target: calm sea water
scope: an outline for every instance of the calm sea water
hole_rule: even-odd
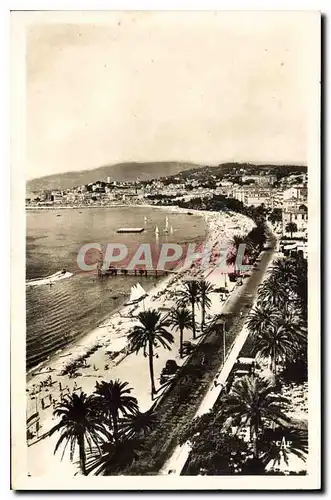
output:
[[[27,369],[31,368],[83,334],[89,332],[112,311],[126,301],[132,285],[138,281],[147,289],[155,284],[156,278],[152,277],[142,278],[118,276],[99,280],[96,276],[79,272],[76,260],[79,249],[86,243],[125,243],[133,252],[140,243],[155,243],[155,225],[160,229],[159,243],[167,242],[186,243],[203,241],[205,234],[205,225],[202,218],[194,215],[170,213],[158,209],[138,207],[68,209],[27,212],[26,279],[32,279],[50,275],[64,268],[73,273],[73,277],[55,283],[51,286],[45,285],[26,289],[27,355]],[[144,227],[145,231],[140,234],[116,234],[118,227]],[[166,214],[174,230],[173,234],[163,234]]]

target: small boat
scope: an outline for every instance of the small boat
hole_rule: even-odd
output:
[[[158,226],[156,226],[155,231],[155,235],[158,236],[159,234],[159,230]]]
[[[138,283],[131,288],[131,293],[129,299],[125,304],[126,305],[130,305],[135,304],[142,300],[143,299],[148,295],[142,286]]]
[[[61,217],[61,214],[57,214],[57,217]]]
[[[173,234],[174,231],[172,226],[170,226],[170,234]]]

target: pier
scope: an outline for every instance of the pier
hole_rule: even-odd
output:
[[[168,276],[171,273],[177,273],[177,271],[173,270],[156,269],[152,268],[153,269],[136,269],[119,267],[119,268],[111,267],[105,271],[101,269],[98,269],[98,277],[119,276],[127,276],[150,277]]]
[[[129,227],[125,228],[121,228],[117,229],[116,233],[141,233],[145,230],[144,229],[143,227],[136,227],[132,228]]]

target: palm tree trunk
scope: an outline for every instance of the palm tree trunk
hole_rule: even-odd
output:
[[[113,436],[116,443],[118,440],[118,426],[117,415],[115,411],[114,413],[112,413],[113,431]]]
[[[183,356],[183,328],[180,328],[180,358],[184,357]]]
[[[196,339],[196,331],[195,314],[195,304],[194,302],[190,303],[192,304],[192,327],[193,335],[193,339]]]
[[[80,437],[78,442],[79,450],[79,458],[80,466],[82,474],[86,476],[87,475],[86,468],[86,458],[85,449],[84,436],[83,436],[81,437]]]
[[[273,366],[272,370],[274,375],[275,380],[276,378],[276,350],[275,346],[273,346],[272,361],[272,366]]]
[[[202,299],[202,314],[201,327],[202,331],[204,329],[205,321],[205,311],[206,313],[205,301],[206,300]]]
[[[257,460],[259,458],[258,455],[258,433],[259,429],[257,423],[254,427],[254,437],[253,446],[254,456]]]
[[[151,389],[151,394],[152,400],[156,391],[155,387],[154,376],[153,357],[153,345],[151,341],[149,343],[149,367],[150,371]]]

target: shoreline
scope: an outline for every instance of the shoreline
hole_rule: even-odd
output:
[[[66,361],[73,360],[82,355],[80,347],[85,350],[92,347],[89,341],[91,339],[96,344],[100,339],[100,329],[108,327],[105,323],[111,321],[117,314],[121,317],[123,317],[122,313],[129,312],[124,310],[133,306],[127,306],[120,304],[113,310],[105,314],[103,318],[97,323],[95,328],[88,332],[83,333],[74,340],[69,343],[58,352],[54,352],[50,357],[30,369],[26,375],[28,384],[43,371],[43,375],[48,372],[58,370],[63,368],[63,366],[57,366],[54,368],[49,365],[58,365],[62,358],[66,358]],[[218,235],[212,222],[215,222],[215,218],[220,219],[225,216],[232,219],[235,216],[242,217],[250,221],[248,217],[232,212],[221,212],[205,211],[193,209],[189,211],[194,215],[198,215],[204,218],[206,227],[205,230],[205,236],[203,244],[214,244],[219,242]],[[174,274],[166,276],[160,276],[154,286],[150,286],[154,293],[149,295],[150,299],[167,288],[169,281],[174,280]],[[175,206],[159,206],[147,205],[151,207],[166,211],[185,213],[187,209]],[[188,270],[182,263],[178,267],[178,279]],[[221,220],[217,220],[218,223],[222,224]],[[143,304],[140,301],[138,308]],[[68,352],[74,350],[75,348],[75,352]]]
[[[102,318],[97,322],[95,328],[94,328],[88,332],[84,332],[79,335],[73,340],[72,340],[64,347],[50,355],[45,360],[30,368],[26,373],[27,384],[29,383],[33,377],[41,371],[46,371],[50,364],[54,364],[62,357],[70,355],[68,351],[73,349],[84,339],[97,332],[100,327],[107,321],[111,319],[116,313],[120,312],[123,307],[124,310],[126,306],[122,303],[110,311],[104,314]],[[205,244],[209,238],[208,216],[206,217],[204,211],[194,210],[189,210],[192,214],[200,216],[204,219],[205,229],[203,244]],[[169,212],[185,213],[188,210],[174,206],[165,206],[143,205],[147,208],[155,208]],[[171,273],[165,277],[161,275],[155,279],[157,280],[155,284],[150,286],[147,291],[152,289],[156,294],[158,291],[158,287],[164,282],[172,277]],[[132,206],[125,205],[115,205],[113,208],[117,208],[120,206],[132,208]],[[177,268],[173,268],[179,271],[183,269],[183,265],[181,263]],[[86,207],[84,208],[112,208],[110,207]],[[26,286],[29,286],[29,280],[26,280]],[[44,278],[39,278],[48,281],[48,277]],[[144,207],[141,205],[132,205],[139,207]],[[213,214],[216,212],[208,212],[207,213]],[[71,207],[62,207],[66,209]],[[69,279],[75,276],[72,276],[66,279]]]
[[[149,374],[146,361],[142,354],[131,354],[127,349],[127,335],[135,325],[137,320],[135,316],[144,309],[154,308],[164,313],[172,309],[176,302],[178,290],[187,276],[199,278],[202,271],[190,265],[181,265],[178,273],[160,279],[147,298],[135,306],[119,306],[118,310],[107,315],[95,329],[79,338],[76,342],[66,347],[57,355],[31,370],[27,384],[27,418],[38,412],[40,425],[39,432],[28,443],[29,453],[45,453],[47,463],[52,462],[54,467],[63,468],[58,456],[51,459],[55,437],[43,439],[55,422],[53,414],[54,405],[59,401],[59,397],[77,390],[81,390],[88,394],[93,392],[96,380],[120,379],[128,382],[133,389],[133,393],[137,398],[141,411],[145,411],[151,406]],[[246,216],[233,212],[192,211],[190,212],[204,217],[207,227],[205,244],[213,245],[225,242],[238,232],[238,224],[245,232],[255,226],[254,222]],[[174,358],[179,366],[186,360],[179,357],[179,335],[174,330],[174,343],[171,351],[160,350],[159,359],[155,359],[155,377],[158,377],[168,358]],[[216,286],[225,286],[226,278],[224,274],[218,271],[212,263],[202,276],[209,281],[211,272]],[[74,379],[61,373],[68,364],[76,363],[82,357],[89,363],[79,366],[77,375]],[[207,316],[207,322],[217,313],[222,305],[219,296],[215,294],[212,307]],[[230,298],[236,289],[235,284],[230,282],[228,286]],[[186,330],[185,337],[194,344],[200,339],[192,340],[192,333]],[[50,375],[52,379],[50,385],[42,386]],[[157,207],[167,211],[169,207]],[[34,471],[33,475],[39,475],[40,471]],[[201,313],[197,311],[197,322]],[[130,311],[134,312],[134,317],[129,315]],[[44,471],[44,465],[40,462],[40,466]],[[186,211],[177,207],[177,211]]]

